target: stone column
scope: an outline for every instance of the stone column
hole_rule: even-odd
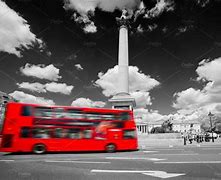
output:
[[[108,101],[112,104],[112,108],[121,109],[131,109],[131,111],[136,104],[134,98],[130,96],[129,91],[129,66],[128,47],[128,34],[129,20],[127,16],[127,12],[125,9],[122,11],[122,15],[121,18],[116,18],[119,26],[119,40],[118,69],[118,77],[117,82],[118,80],[118,85],[116,88],[117,93]]]
[[[128,53],[128,30],[127,25],[124,24],[120,26],[119,35],[119,46],[118,63],[118,75],[119,73],[118,80],[118,93],[125,93],[129,94],[129,76]]]

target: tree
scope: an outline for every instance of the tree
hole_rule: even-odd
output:
[[[210,126],[208,122],[207,123],[205,122],[204,121],[201,125],[201,129],[205,132],[210,131]]]

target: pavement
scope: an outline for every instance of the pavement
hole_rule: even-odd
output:
[[[150,147],[174,147],[191,146],[212,146],[221,145],[221,138],[214,139],[214,141],[213,143],[211,139],[210,142],[206,142],[204,141],[200,143],[198,143],[195,141],[193,141],[191,145],[188,140],[187,142],[186,140],[186,144],[184,144],[184,140],[183,138],[165,139],[156,139],[141,137],[139,137],[138,141],[139,147],[140,149],[144,149]]]
[[[221,180],[221,144],[219,139],[213,143],[211,142],[205,143],[201,143],[200,146],[196,143],[179,146],[167,147],[169,146],[150,146],[138,151],[128,152],[106,153],[53,153],[40,155],[28,154],[18,154],[0,153],[0,180],[15,180],[19,179],[48,180],[105,180],[145,180],[164,179],[193,180],[197,179],[202,180]]]

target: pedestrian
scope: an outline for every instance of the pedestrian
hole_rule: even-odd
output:
[[[197,143],[201,142],[200,141],[200,135],[198,133],[196,136]]]
[[[189,143],[192,144],[193,139],[193,135],[191,134],[188,135]]]

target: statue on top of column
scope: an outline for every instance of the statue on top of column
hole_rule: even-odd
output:
[[[128,12],[126,8],[124,8],[123,10],[122,8],[122,13],[121,17],[116,17],[117,22],[121,27],[123,25],[128,26],[129,25],[129,21],[130,17],[128,14]]]
[[[122,11],[122,15],[121,15],[120,19],[128,19],[127,13],[128,13],[125,7]]]

